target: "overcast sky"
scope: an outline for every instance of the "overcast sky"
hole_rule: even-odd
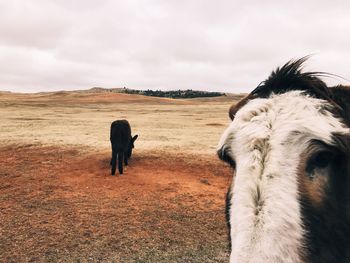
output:
[[[123,87],[142,89],[192,89],[235,92],[248,92],[268,76],[271,70],[291,59],[314,53],[306,69],[331,72],[350,80],[350,1],[275,1],[153,0],[100,1],[96,0],[0,0],[0,90],[28,92],[60,90],[87,89],[95,86],[108,88]],[[331,80],[348,84],[344,79]]]

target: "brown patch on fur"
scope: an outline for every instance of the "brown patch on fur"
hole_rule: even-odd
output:
[[[299,191],[314,207],[318,207],[322,205],[323,201],[326,197],[326,190],[329,180],[328,176],[317,176],[312,177],[307,170],[307,165],[308,161],[311,157],[316,151],[316,146],[312,145],[302,153],[300,157],[300,161],[298,167],[297,176],[298,174],[298,185]]]

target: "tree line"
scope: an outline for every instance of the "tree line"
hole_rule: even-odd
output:
[[[171,90],[167,91],[157,90],[137,90],[125,88],[124,88],[119,92],[130,94],[135,94],[149,96],[159,97],[176,98],[186,98],[207,97],[213,97],[222,96],[226,94],[224,93],[216,92],[198,91],[190,89],[184,90]]]

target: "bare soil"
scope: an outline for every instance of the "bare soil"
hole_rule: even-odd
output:
[[[227,262],[228,242],[224,211],[224,199],[229,180],[227,167],[204,156],[178,155],[168,155],[164,153],[151,153],[141,152],[134,155],[123,176],[110,176],[109,152],[82,153],[77,149],[69,149],[31,145],[13,145],[4,147],[0,151],[0,158],[2,162],[0,170],[0,252],[1,262],[174,262]]]

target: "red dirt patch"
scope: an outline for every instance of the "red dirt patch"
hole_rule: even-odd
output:
[[[169,154],[165,152],[136,152],[122,176],[110,176],[109,152],[83,153],[76,149],[65,149],[56,147],[24,146],[12,146],[0,148],[1,168],[0,166],[0,261],[8,262],[31,261],[83,261],[92,262],[106,261],[123,262],[228,262],[228,244],[224,210],[225,195],[230,179],[230,170],[213,157]]]

